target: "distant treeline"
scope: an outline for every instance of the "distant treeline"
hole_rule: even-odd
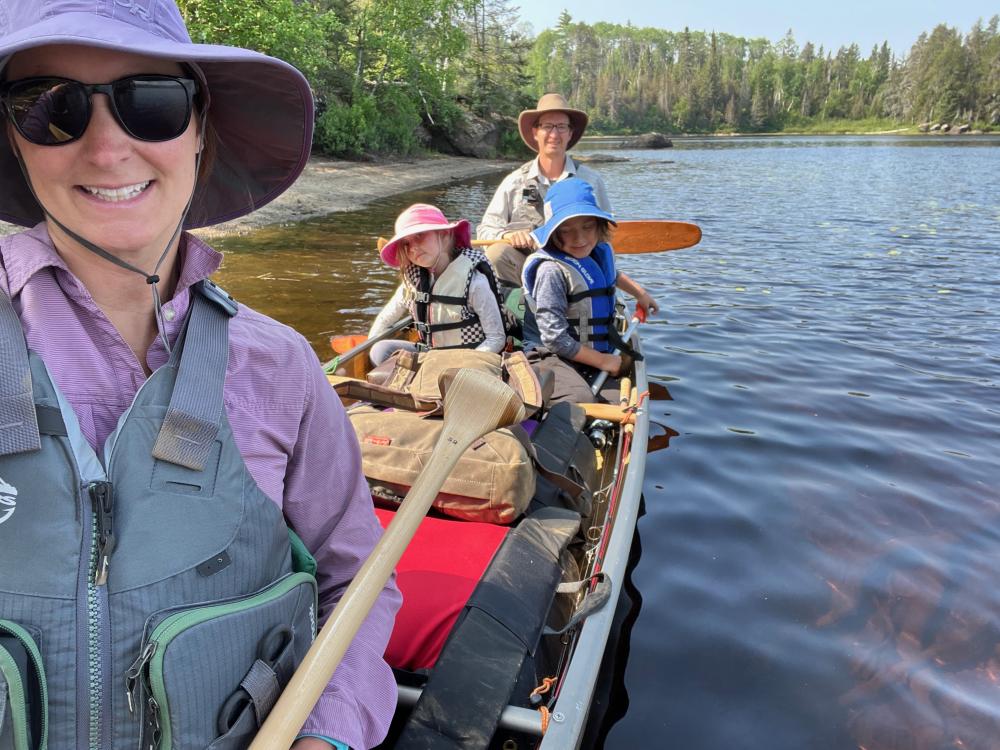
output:
[[[595,130],[613,133],[658,130],[669,132],[775,131],[831,121],[879,118],[905,125],[929,121],[967,122],[986,128],[1000,129],[1000,39],[997,16],[964,34],[943,25],[922,36],[901,56],[882,44],[865,57],[855,44],[830,53],[807,42],[800,48],[790,33],[780,42],[687,30],[676,32],[603,23],[577,24],[565,12],[556,27],[533,36],[508,0],[178,0],[194,40],[247,46],[288,60],[308,75],[319,104],[315,145],[327,153],[354,156],[370,153],[409,153],[425,147],[435,133],[450,132],[470,113],[504,125],[505,145],[515,148],[518,141],[512,118],[546,91],[560,91],[592,116]]]
[[[1000,18],[994,16],[985,27],[980,21],[966,36],[942,24],[922,35],[901,60],[883,43],[864,56],[856,43],[831,53],[808,42],[799,47],[790,31],[780,42],[693,31],[676,32],[603,23],[591,25],[573,22],[565,12],[556,28],[539,33],[529,58],[534,87],[565,91],[575,103],[590,112],[596,127],[612,130],[694,132],[779,130],[823,120],[858,120],[882,118],[902,123],[942,122],[1000,126]]]

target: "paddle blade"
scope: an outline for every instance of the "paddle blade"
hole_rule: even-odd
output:
[[[611,242],[616,254],[632,254],[653,253],[686,248],[698,244],[703,236],[700,227],[694,223],[665,220],[621,220],[614,230]],[[472,240],[473,247],[488,246],[503,240]]]
[[[335,354],[344,354],[367,340],[367,336],[363,334],[353,334],[349,335],[342,335],[332,336],[330,340],[331,347]]]
[[[460,440],[468,438],[470,442],[495,429],[525,420],[524,405],[514,389],[498,379],[485,378],[478,371],[462,368],[456,375],[445,392],[444,407],[446,417],[451,409],[454,436]],[[457,421],[454,415],[462,415]]]
[[[620,221],[613,233],[611,243],[616,254],[632,254],[653,253],[690,247],[699,243],[702,236],[701,228],[694,223],[662,220],[644,220],[642,221]]]

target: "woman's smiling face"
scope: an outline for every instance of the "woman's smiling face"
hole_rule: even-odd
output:
[[[35,194],[48,213],[70,229],[118,257],[139,266],[151,268],[170,240],[193,190],[200,141],[196,116],[179,137],[163,142],[146,142],[130,137],[114,119],[107,96],[95,93],[91,99],[91,117],[85,132],[78,140],[60,146],[40,146],[28,142],[8,125],[8,137],[13,138],[27,168]],[[106,83],[135,74],[185,75],[178,63],[133,54],[69,45],[38,47],[13,56],[5,71],[8,80],[42,76],[59,76],[87,83]],[[57,247],[69,242],[50,221],[50,234],[58,238]]]

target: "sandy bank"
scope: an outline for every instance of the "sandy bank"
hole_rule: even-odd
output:
[[[215,236],[245,233],[266,225],[292,222],[343,211],[359,210],[375,200],[430,186],[492,173],[511,171],[517,162],[499,161],[437,155],[428,157],[387,162],[365,163],[318,158],[313,158],[295,184],[276,200],[247,216],[198,232],[204,236]],[[18,228],[0,221],[0,234],[18,232]]]
[[[433,156],[417,159],[376,163],[364,163],[317,158],[313,158],[295,184],[276,200],[247,216],[198,232],[208,236],[240,234],[267,225],[297,221],[343,211],[359,210],[375,200],[425,187],[497,172],[508,172],[515,166],[514,162],[485,160],[465,157]]]

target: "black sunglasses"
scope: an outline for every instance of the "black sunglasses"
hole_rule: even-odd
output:
[[[24,138],[35,145],[63,145],[80,139],[88,126],[92,111],[91,96],[100,92],[108,97],[112,114],[127,134],[140,141],[157,142],[171,140],[184,133],[190,121],[197,87],[194,79],[160,75],[135,75],[104,84],[86,84],[70,79],[55,77],[36,77],[0,83],[0,99],[9,119]]]

